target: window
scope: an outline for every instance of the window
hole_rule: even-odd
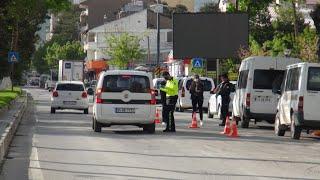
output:
[[[202,84],[203,82],[204,87],[204,91],[211,91],[212,89],[212,82],[206,79],[207,80],[201,80]],[[191,79],[189,79],[186,84],[187,90],[190,90],[190,87],[193,80]]]
[[[243,70],[245,71],[240,71],[240,74],[238,80],[238,88],[241,89],[245,89],[247,86],[247,82],[249,71],[250,70]]]
[[[283,76],[285,71],[281,70],[258,70],[258,69],[254,71],[253,89],[272,89],[272,87],[274,83],[277,79],[282,79]]]
[[[150,85],[149,78],[145,76],[133,75],[107,75],[109,76],[105,76],[103,84],[103,92],[121,92],[125,90],[136,93],[148,93],[150,88]]]
[[[61,91],[84,91],[84,89],[83,85],[79,84],[58,84],[56,90]]]
[[[293,68],[289,70],[288,73],[287,77],[285,90],[287,91],[291,91],[298,90],[299,88],[299,83],[301,68]]]
[[[308,77],[307,90],[314,91],[320,91],[320,67],[310,67],[308,73]]]

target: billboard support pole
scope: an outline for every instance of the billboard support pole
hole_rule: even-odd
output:
[[[160,67],[160,15],[158,11],[157,14],[157,67]],[[159,4],[159,0],[157,0],[157,4]]]
[[[220,60],[218,59],[216,59],[216,85],[220,84],[219,83],[220,68]]]

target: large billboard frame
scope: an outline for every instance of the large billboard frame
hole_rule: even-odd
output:
[[[175,15],[185,15],[183,14],[192,15],[213,15],[217,14],[222,15],[220,14],[231,15],[246,15],[247,17],[247,29],[246,44],[239,47],[238,51],[240,51],[240,47],[247,48],[249,47],[249,32],[250,28],[249,23],[249,18],[248,13],[242,12],[228,13],[230,12],[213,12],[209,13],[199,12],[187,12],[185,13],[173,13],[173,22],[172,20],[173,26],[172,24],[173,32],[173,39],[172,37],[173,43],[173,56],[175,59],[179,59],[192,58],[198,57],[206,59],[223,59],[232,58],[236,58],[236,56],[218,56],[214,57],[206,56],[197,56],[193,57],[185,56],[178,56],[180,57],[175,56],[175,52],[176,46],[175,48],[176,43],[175,29]]]

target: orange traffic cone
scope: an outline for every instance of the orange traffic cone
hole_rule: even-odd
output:
[[[234,121],[232,122],[231,131],[228,135],[230,137],[239,137],[237,128],[236,121]]]
[[[161,122],[160,120],[159,109],[156,109],[155,119],[155,123],[158,124],[162,123]]]
[[[231,129],[230,124],[229,116],[227,116],[226,119],[225,128],[224,126],[224,131],[220,133],[223,134],[230,134]]]
[[[196,113],[193,113],[192,116],[192,122],[190,126],[189,124],[189,128],[199,128],[197,124]]]

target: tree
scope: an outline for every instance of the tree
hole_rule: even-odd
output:
[[[318,48],[319,38],[315,30],[310,28],[311,27],[308,27],[304,29],[303,33],[300,34],[297,38],[297,48],[299,51],[299,58],[300,58],[309,62],[317,62],[318,60],[317,50]]]
[[[144,51],[140,46],[140,38],[136,36],[128,34],[129,33],[124,33],[122,34],[117,36],[115,35],[111,35],[106,37],[106,45],[107,43],[108,47],[106,50],[106,54],[111,57],[111,59],[110,64],[116,66],[121,69],[127,69],[130,63],[134,63],[135,61],[140,59],[144,57]]]
[[[184,13],[188,12],[188,10],[186,6],[181,4],[177,4],[176,7],[173,8],[173,12],[176,13]]]
[[[200,8],[200,12],[209,13],[216,12],[220,12],[219,6],[220,0],[217,2],[219,3],[212,3],[214,2],[210,3],[206,3],[205,5]]]
[[[46,54],[44,58],[47,63],[50,67],[56,68],[58,65],[58,61],[62,59],[65,60],[83,60],[85,57],[85,53],[84,53],[82,45],[77,41],[71,41],[73,42],[68,42],[64,45],[59,45],[58,43],[54,43],[45,50],[47,50]]]
[[[314,22],[314,24],[316,28],[319,40],[320,38],[320,4],[318,4],[314,10],[314,12],[313,10],[310,14]],[[320,41],[318,41],[318,49],[317,47],[318,60],[320,63]]]

